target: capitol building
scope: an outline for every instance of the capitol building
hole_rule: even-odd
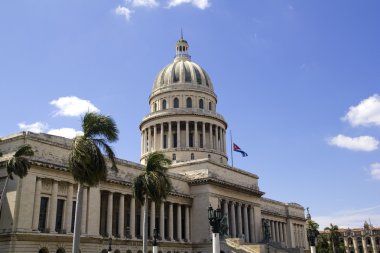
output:
[[[143,209],[132,195],[132,179],[141,173],[147,156],[150,152],[160,151],[173,161],[168,172],[173,187],[167,199],[159,205],[149,200],[148,205],[149,251],[152,251],[151,241],[154,227],[159,230],[159,253],[212,253],[211,234],[207,211],[210,204],[215,208],[219,206],[228,222],[228,235],[221,239],[221,253],[236,252],[301,252],[307,247],[304,208],[297,203],[286,203],[263,197],[265,193],[259,186],[259,178],[255,173],[229,166],[226,145],[227,122],[217,111],[217,98],[211,78],[204,69],[192,61],[189,52],[189,44],[181,37],[176,44],[176,56],[173,62],[164,67],[155,78],[152,91],[149,97],[149,112],[143,119],[139,126],[141,133],[141,153],[140,164],[117,158],[118,171],[109,171],[107,178],[96,187],[85,188],[82,215],[80,253],[107,253],[108,239],[112,237],[112,250],[116,253],[142,253],[142,243]],[[20,180],[17,176],[7,184],[0,219],[0,252],[49,253],[71,253],[77,185],[68,169],[68,155],[71,148],[71,139],[41,133],[23,132],[1,138],[0,151],[4,154],[0,159],[0,192],[3,188],[7,174],[4,161],[13,155],[16,149],[23,144],[30,144],[36,154],[30,159],[32,166],[27,176]],[[263,242],[263,221],[268,221],[271,238],[269,246]]]

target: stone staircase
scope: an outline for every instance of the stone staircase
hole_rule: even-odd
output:
[[[226,238],[225,241],[225,248],[229,250],[225,251],[226,252],[237,253],[292,253],[301,252],[298,250],[285,248],[280,244],[276,243],[272,243],[272,242],[268,244],[263,243],[259,243],[251,244],[245,243],[239,238]],[[220,248],[224,248],[223,246]]]

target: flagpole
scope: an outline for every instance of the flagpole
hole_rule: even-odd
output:
[[[230,143],[231,141],[230,146],[231,158],[232,166],[233,168],[233,153],[232,148],[233,150],[232,146],[233,148],[232,136],[232,132],[230,129]]]

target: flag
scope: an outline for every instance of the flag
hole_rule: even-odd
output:
[[[233,144],[233,151],[240,152],[244,158],[245,157],[249,155],[245,152],[246,151],[241,150],[239,146],[234,143]]]

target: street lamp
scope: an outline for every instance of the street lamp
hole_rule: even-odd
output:
[[[158,253],[158,247],[157,240],[159,236],[157,228],[154,228],[153,233],[153,239],[154,237],[153,246],[153,253]]]
[[[112,249],[111,246],[112,242],[112,238],[110,237],[109,236],[108,247],[108,253],[112,253]]]
[[[213,246],[213,253],[220,253],[220,244],[219,239],[220,227],[220,223],[222,219],[221,209],[218,206],[218,208],[214,210],[210,204],[209,208],[208,209],[208,216],[209,222],[212,227],[212,231],[213,235],[212,234]]]
[[[310,212],[309,214],[309,209],[307,206],[307,218],[308,224],[307,233],[307,237],[309,242],[310,248],[311,253],[316,253],[315,242],[316,237],[319,235],[319,234],[318,230],[314,227],[312,226],[312,222]]]

